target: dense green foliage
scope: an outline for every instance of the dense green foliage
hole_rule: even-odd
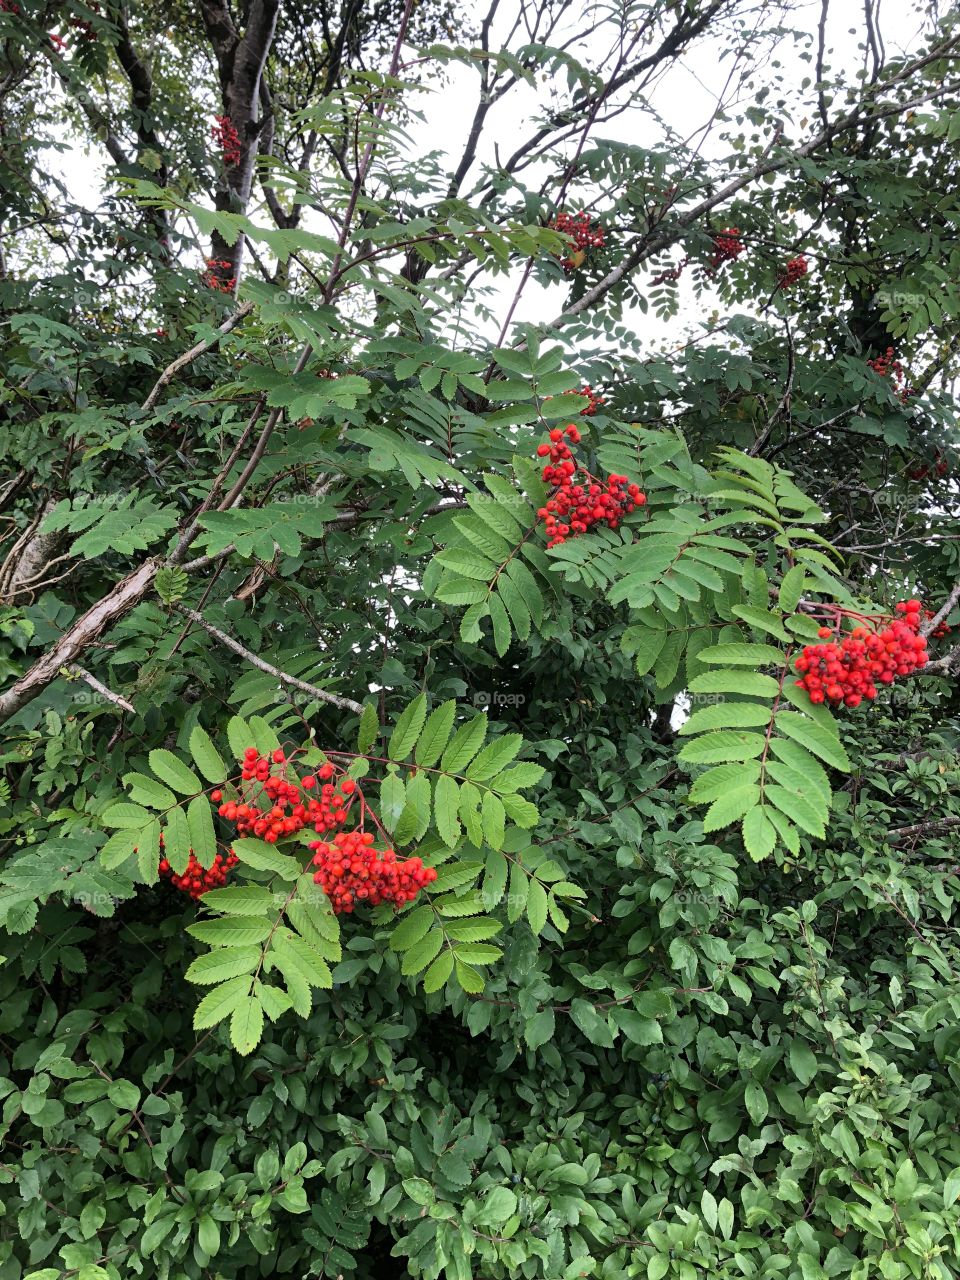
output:
[[[447,4],[170,5],[45,7],[25,2],[0,11],[0,408],[0,1141],[0,1280],[247,1280],[252,1276],[704,1280],[951,1280],[960,1265],[960,945],[957,938],[960,802],[958,599],[958,351],[958,13],[920,5],[910,48],[886,53],[872,0],[860,18],[864,69],[845,76],[829,42],[849,18],[825,4],[820,32],[791,32],[772,3],[616,0],[583,20],[573,0],[511,0],[455,30]],[[347,770],[386,843],[438,870],[414,903],[336,916],[312,879],[306,833],[237,840],[209,800],[249,746]],[[833,610],[884,618],[911,595],[927,605],[932,662],[857,708],[816,706],[794,682],[793,661]],[[584,467],[639,482],[647,501],[622,522],[546,547],[539,444],[574,420]],[[705,136],[657,116],[657,87],[702,53],[732,68]],[[480,82],[462,156],[423,151],[419,120],[446,77]],[[174,870],[236,850],[228,886],[190,902],[159,875],[160,839]],[[58,177],[65,103],[72,142],[104,166],[95,208]],[[605,235],[570,271],[556,213],[583,207]],[[239,127],[240,159],[227,164],[209,134],[215,114]],[[735,226],[743,249],[716,263],[717,234]],[[536,120],[510,105],[533,88],[543,100]],[[786,262],[801,254],[812,270],[784,288]],[[892,347],[902,375],[871,366]],[[586,418],[582,382],[604,398]]]

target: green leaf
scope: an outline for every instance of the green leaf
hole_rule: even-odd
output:
[[[220,1244],[220,1229],[215,1219],[208,1213],[203,1213],[198,1220],[197,1242],[201,1250],[212,1258],[219,1252]],[[235,1047],[239,1047],[233,1035],[233,1030],[231,1025],[231,1037],[234,1041]]]
[[[159,878],[160,842],[161,832],[159,822],[155,818],[139,832],[137,852],[139,873],[143,882],[149,885],[155,884]]]
[[[633,1009],[620,1007],[614,1010],[613,1017],[624,1034],[631,1042],[646,1047],[652,1046],[663,1042],[663,1034],[659,1022],[654,1018],[645,1016]]]
[[[244,996],[238,1001],[233,1010],[230,1025],[230,1038],[234,1048],[242,1055],[247,1055],[258,1045],[263,1035],[264,1021],[263,1009],[259,1000],[252,996]]]
[[[201,780],[171,751],[164,749],[156,749],[149,753],[148,758],[151,769],[158,778],[178,793],[186,795],[195,795],[203,790]]]
[[[217,851],[211,804],[207,797],[201,794],[193,798],[188,805],[186,815],[190,841],[194,856],[203,868],[208,869],[213,866]]]
[[[436,598],[442,602],[456,606],[477,605],[488,601],[489,592],[486,584],[477,582],[469,579],[456,577],[444,577],[435,590]]]
[[[531,614],[519,590],[507,576],[501,575],[497,582],[500,597],[507,610],[514,629],[520,641],[528,641],[531,631]]]
[[[637,628],[632,628],[628,647],[624,645],[624,652],[629,652],[635,656],[635,669],[638,676],[645,676],[653,669],[667,641],[668,635],[667,630],[653,630]]]
[[[260,961],[261,951],[256,945],[236,948],[222,949],[202,955],[193,961],[187,970],[185,976],[187,980],[198,984],[207,985],[223,982],[227,979],[250,973],[256,968]]]
[[[802,779],[802,791],[812,799],[814,793],[819,794],[828,813],[832,792],[828,776],[820,762],[809,752],[792,739],[773,737],[771,741],[771,754],[784,763],[793,773]],[[776,760],[768,759],[767,768],[779,781],[783,781],[783,777],[776,774]]]
[[[427,708],[426,695],[421,693],[407,706],[398,719],[388,745],[388,757],[393,760],[404,761],[413,749],[426,720]]]
[[[488,497],[478,494],[467,494],[467,502],[473,512],[495,533],[514,546],[523,539],[523,531],[506,506],[494,497]]]
[[[199,725],[194,727],[189,740],[190,751],[194,762],[202,775],[211,783],[223,783],[228,776],[228,769],[207,732]]]
[[[783,786],[767,785],[764,792],[765,799],[786,815],[801,829],[820,839],[825,837],[825,820],[818,808],[802,795],[792,791]]]
[[[846,752],[839,740],[820,724],[815,723],[805,715],[794,711],[783,710],[777,713],[775,720],[777,728],[785,735],[795,740],[812,753],[842,771],[849,772],[852,767]]]
[[[285,976],[288,970],[294,969],[309,986],[328,990],[332,985],[332,977],[329,967],[317,950],[304,940],[291,933],[278,931],[274,936],[271,958],[275,959]]]
[[[210,946],[222,946],[231,947],[262,942],[269,936],[272,927],[271,921],[263,916],[226,916],[220,919],[199,922],[187,927],[187,933]]]
[[[535,1050],[551,1040],[554,1036],[555,1024],[555,1015],[552,1008],[548,1007],[538,1012],[535,1016],[527,1021],[524,1026],[524,1038],[529,1049]]]
[[[481,1203],[480,1211],[475,1220],[479,1225],[498,1227],[503,1226],[517,1211],[518,1203],[516,1194],[511,1190],[503,1186],[495,1186],[486,1195]]]
[[[406,805],[406,788],[404,782],[392,768],[381,781],[380,792],[380,817],[387,830],[393,833]]]
[[[790,644],[790,637],[779,617],[763,609],[750,605],[733,605],[732,610],[734,615],[747,623],[751,628],[765,632],[786,643]]]
[[[481,809],[483,836],[486,842],[495,849],[501,848],[504,842],[505,830],[505,811],[503,802],[490,790],[484,792]]]
[[[228,722],[226,731],[231,753],[237,761],[241,760],[247,747],[255,745],[252,731],[246,720],[238,716],[234,716]]]
[[[784,574],[779,591],[779,604],[782,611],[789,614],[795,611],[804,591],[806,579],[806,571],[803,565],[795,565]]]
[[[234,885],[210,890],[203,895],[203,906],[232,916],[262,916],[274,909],[278,905],[274,894],[261,886],[247,885]]]
[[[122,778],[124,783],[130,790],[130,798],[136,805],[147,805],[153,808],[163,810],[174,806],[177,802],[176,796],[166,786],[154,779],[145,775],[137,773],[129,773]]]
[[[231,848],[241,862],[257,870],[272,871],[288,881],[294,881],[301,875],[303,868],[295,858],[281,853],[273,846],[255,838],[244,837],[233,841]]]
[[[763,673],[733,670],[706,671],[689,682],[689,690],[693,693],[738,693],[751,696],[776,697],[780,687],[778,680]]]
[[[369,702],[364,705],[359,724],[357,748],[361,754],[367,753],[377,740],[380,728],[378,714],[374,704]]]
[[[754,667],[772,665],[782,668],[785,664],[785,654],[780,650],[768,645],[748,643],[733,643],[714,646],[702,654],[700,660],[705,663],[721,665]]]
[[[439,990],[444,986],[451,975],[454,967],[454,954],[452,950],[446,948],[429,967],[423,977],[423,989],[428,994]]]
[[[101,816],[101,820],[105,826],[126,829],[139,829],[151,822],[153,815],[141,806],[124,802],[111,805]]]
[[[691,803],[706,803],[724,796],[731,790],[758,781],[760,774],[760,764],[752,761],[745,761],[740,763],[719,765],[708,770],[697,778],[692,785],[688,797]]]
[[[112,870],[126,862],[132,855],[137,847],[140,830],[135,828],[116,831],[106,842],[100,850],[99,856],[101,864],[105,870]]]
[[[230,1015],[237,1006],[250,992],[250,978],[249,977],[230,978],[207,993],[197,1006],[193,1019],[193,1030],[203,1030],[208,1027],[214,1027]]]
[[[503,657],[507,652],[512,641],[512,631],[509,617],[505,608],[498,596],[492,594],[487,601],[487,606],[493,629],[494,646],[498,656]]]
[[[456,713],[456,701],[451,699],[438,707],[432,712],[427,720],[417,743],[414,757],[417,764],[426,767],[434,766],[443,752],[449,739]]]
[[[394,833],[396,842],[402,845],[422,839],[430,824],[432,808],[432,790],[429,778],[425,772],[419,771],[407,779],[405,804]]]
[[[704,817],[703,824],[703,832],[711,832],[722,828],[741,818],[759,803],[761,795],[760,787],[754,783],[733,788],[713,801]]]
[[[529,884],[526,902],[526,912],[530,927],[535,935],[540,935],[546,923],[548,904],[547,890],[534,878]]]
[[[435,559],[446,568],[453,570],[459,576],[487,582],[497,576],[497,565],[485,556],[473,550],[465,548],[450,548],[438,553]]]
[[[433,909],[429,906],[420,906],[402,917],[400,923],[393,929],[389,942],[391,949],[398,951],[405,951],[422,939],[429,930],[435,917]]]
[[[710,732],[685,744],[678,754],[678,759],[688,763],[722,763],[755,758],[762,754],[766,740],[764,735],[746,731],[721,730]]]
[[[412,976],[422,971],[437,955],[443,945],[443,934],[439,928],[434,928],[419,941],[406,950],[401,963],[401,973],[405,976]]]
[[[789,1059],[791,1070],[802,1085],[807,1086],[817,1073],[817,1061],[815,1055],[806,1042],[795,1037],[791,1042],[789,1053]]]
[[[485,738],[487,730],[487,715],[482,712],[455,732],[441,759],[441,768],[444,773],[455,774],[461,772],[479,751]]]
[[[614,1038],[608,1026],[606,1019],[601,1016],[593,1005],[581,998],[576,998],[571,1001],[570,1012],[571,1019],[592,1044],[605,1048],[611,1048],[614,1043]]]
[[[493,777],[489,784],[491,788],[499,793],[512,793],[520,789],[535,785],[545,774],[544,767],[534,763],[524,761],[510,767]]]
[[[776,844],[777,830],[762,808],[755,808],[746,814],[742,826],[742,831],[745,848],[752,859],[758,861],[768,856],[773,850]]]
[[[498,774],[509,762],[513,760],[523,745],[523,735],[512,733],[501,735],[484,748],[466,769],[466,777],[474,782],[483,782]]]
[[[180,807],[168,811],[163,829],[164,845],[164,854],[176,874],[182,875],[188,868],[191,844],[190,833],[186,812]]]
[[[749,1114],[754,1124],[761,1125],[769,1112],[769,1102],[763,1089],[756,1081],[749,1081],[745,1088],[745,1103]]]
[[[722,702],[695,711],[680,727],[678,734],[682,736],[698,733],[712,729],[766,726],[772,717],[772,708],[761,704],[749,702]]]
[[[459,788],[455,779],[444,774],[436,780],[434,796],[434,818],[438,832],[445,845],[450,848],[455,848],[459,841],[461,833],[459,817]]]
[[[466,992],[468,996],[479,996],[484,987],[484,976],[478,969],[462,960],[457,955],[456,960],[456,969],[457,981]]]

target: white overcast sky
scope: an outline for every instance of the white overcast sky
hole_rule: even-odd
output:
[[[706,35],[694,43],[693,51],[676,62],[654,86],[647,99],[679,136],[697,143],[727,87],[732,61],[719,58],[720,42]],[[411,155],[433,150],[445,151],[457,163],[477,101],[479,77],[473,69],[453,63],[446,68],[446,81],[418,100],[424,120],[411,123]],[[510,147],[532,130],[538,106],[536,89],[521,83],[491,110],[477,159],[493,161],[493,140]],[[862,63],[862,10],[850,0],[834,0],[827,29],[827,64],[850,78]],[[788,84],[799,90],[803,77],[813,78],[813,63],[797,57],[802,50],[815,52],[815,36],[821,8],[820,0],[795,5],[788,1],[786,23],[806,33],[808,40],[785,41],[777,52]],[[104,187],[105,155],[77,146],[54,162],[77,199],[93,208],[100,203]],[[667,324],[633,307],[624,318],[654,346],[673,344],[704,311],[705,298],[695,300],[686,278],[680,278],[680,314]],[[662,143],[662,132],[651,115],[631,110],[596,133],[651,147]],[[899,0],[880,24],[888,53],[915,46],[920,22],[906,11],[904,0]],[[531,279],[526,286],[514,320],[535,321],[559,310],[558,285],[542,285]],[[505,33],[508,15],[515,13],[514,0],[506,0],[490,44]],[[702,143],[705,156],[718,155],[718,139],[711,133]],[[499,291],[505,302],[512,296],[516,281],[501,279]],[[597,55],[607,46],[598,44]]]

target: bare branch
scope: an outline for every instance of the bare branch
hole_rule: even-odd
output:
[[[113,588],[111,592],[94,605],[25,673],[6,691],[0,694],[0,723],[8,719],[58,677],[62,668],[69,665],[110,626],[131,611],[147,594],[162,563],[159,558],[151,558],[142,564]]]
[[[71,676],[81,679],[107,701],[118,706],[124,710],[135,714],[135,709],[130,702],[111,690],[88,671],[84,668],[76,664],[69,664],[65,669]]]
[[[920,632],[921,636],[928,636],[940,626],[960,600],[960,580],[957,580],[947,599],[938,611],[920,626]]]
[[[276,678],[280,684],[302,691],[321,701],[326,702],[342,710],[350,710],[358,714],[362,713],[363,709],[362,705],[353,699],[334,694],[310,684],[286,673],[261,658],[234,640],[224,632],[205,620],[201,614],[180,604],[175,604],[171,607],[202,629],[219,643],[258,669]]]
[[[180,370],[206,351],[216,346],[220,340],[235,328],[253,309],[253,303],[248,301],[244,303],[218,327],[217,335],[199,343],[178,357],[164,369],[142,406],[144,411],[152,410],[164,388],[169,384]]]

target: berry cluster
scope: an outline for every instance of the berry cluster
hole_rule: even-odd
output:
[[[742,241],[740,229],[736,227],[724,229],[714,236],[714,254],[710,266],[710,271],[715,272],[726,260],[734,260],[743,252],[745,247]]]
[[[376,905],[388,901],[398,907],[414,899],[421,888],[436,879],[436,871],[423,865],[421,858],[398,859],[394,849],[374,850],[374,834],[362,830],[363,814],[368,811],[355,781],[347,776],[336,782],[336,774],[343,772],[327,761],[314,772],[299,776],[292,768],[293,761],[279,747],[269,755],[261,755],[253,745],[245,749],[237,788],[240,800],[224,799],[222,789],[216,788],[209,794],[221,817],[234,825],[239,836],[254,836],[272,844],[309,826],[321,837],[335,832],[330,843],[322,839],[308,844],[313,851],[314,879],[329,897],[336,913],[352,912],[358,904]],[[359,801],[361,829],[342,831],[355,800]]]
[[[945,621],[941,621],[933,631],[929,633],[932,638],[937,639],[941,638],[950,633],[952,629]],[[926,622],[933,618],[936,614],[931,610],[923,608],[923,621]]]
[[[336,914],[351,913],[356,905],[368,904],[374,906],[390,901],[396,908],[415,899],[421,888],[437,879],[437,871],[430,867],[425,867],[419,857],[399,861],[393,849],[379,851],[373,848],[374,836],[367,831],[339,832],[330,843],[322,841],[313,842],[309,847],[314,850],[313,864],[317,867],[314,878],[328,896]]]
[[[584,253],[591,248],[602,248],[606,242],[602,226],[591,224],[586,212],[582,211],[577,214],[562,212],[558,214],[552,225],[554,230],[566,234],[573,239],[577,256],[571,255],[562,260],[562,265],[567,272],[582,264]]]
[[[68,25],[79,33],[81,39],[88,41],[97,39],[97,35],[91,23],[84,19],[78,17],[74,17],[69,20]],[[91,4],[91,8],[98,10],[97,4]]]
[[[215,119],[215,123],[211,128],[211,134],[214,141],[222,150],[224,164],[229,167],[237,165],[241,158],[241,151],[239,135],[230,117],[226,115],[217,115]]]
[[[222,887],[226,884],[228,873],[239,860],[232,851],[226,855],[217,852],[213,865],[204,870],[191,850],[187,868],[181,876],[174,873],[166,857],[160,856],[159,871],[162,876],[167,876],[174,887],[196,900],[211,889]],[[161,837],[161,850],[164,845]]]
[[[538,456],[550,459],[542,471],[543,479],[555,489],[546,505],[538,510],[538,516],[544,520],[548,548],[563,544],[569,538],[586,532],[594,525],[604,523],[611,529],[616,529],[624,517],[646,503],[646,497],[635,483],[630,483],[626,476],[611,474],[605,486],[586,470],[575,463],[570,445],[579,443],[581,439],[578,428],[572,424],[563,431],[557,427],[549,432],[550,443],[538,445]]]
[[[222,793],[218,788],[211,793],[211,801],[218,805],[219,816],[236,825],[237,835],[258,837],[268,843],[276,843],[282,836],[295,835],[309,825],[319,834],[338,829],[347,819],[352,799],[357,790],[355,781],[345,778],[338,788],[329,781],[334,775],[334,766],[327,762],[316,773],[290,779],[272,772],[275,764],[285,773],[288,762],[283,749],[276,749],[270,757],[261,755],[253,745],[245,749],[240,781],[253,784],[242,789],[245,797],[240,803],[230,800],[222,803]]]
[[[681,275],[689,262],[689,258],[685,257],[681,262],[674,267],[666,270],[654,277],[650,282],[650,286],[653,287],[669,282],[675,282]]]
[[[892,373],[895,378],[903,378],[903,368],[901,363],[895,359],[895,349],[890,345],[884,353],[874,358],[866,360],[867,365],[881,377],[886,377]]]
[[[236,285],[236,278],[232,276],[227,278],[218,273],[226,272],[232,268],[232,264],[229,260],[219,259],[207,259],[206,264],[207,270],[202,274],[201,281],[206,287],[224,293],[232,293]]]
[[[934,453],[934,460],[929,463],[918,461],[906,471],[909,478],[917,481],[926,479],[933,473],[942,478],[949,474],[949,465],[941,450],[937,448]]]
[[[882,377],[889,377],[901,402],[905,403],[915,391],[905,384],[905,375],[902,363],[895,358],[895,349],[890,345],[884,353],[866,361],[868,367]]]
[[[835,627],[821,627],[818,634],[826,643],[805,646],[794,665],[801,678],[797,684],[808,692],[811,702],[857,707],[863,699],[872,700],[877,696],[877,684],[890,685],[896,677],[909,675],[927,663],[927,639],[918,634],[923,612],[920,600],[912,599],[895,605],[896,618],[874,619],[837,608]],[[855,618],[859,624],[848,634],[839,639],[837,629],[843,616]],[[878,630],[874,625],[878,622],[886,623]]]
[[[808,262],[805,256],[801,254],[793,258],[787,262],[784,274],[779,279],[779,288],[788,288],[803,278],[808,273]]]
[[[0,0],[0,12],[5,12],[14,15],[19,15],[20,11],[19,5],[16,2],[16,0]]]
[[[589,417],[594,416],[598,409],[603,407],[607,403],[605,399],[599,391],[595,391],[589,384],[585,384],[582,388],[577,389],[572,393],[585,397],[588,402],[580,412],[580,416],[585,416]]]

